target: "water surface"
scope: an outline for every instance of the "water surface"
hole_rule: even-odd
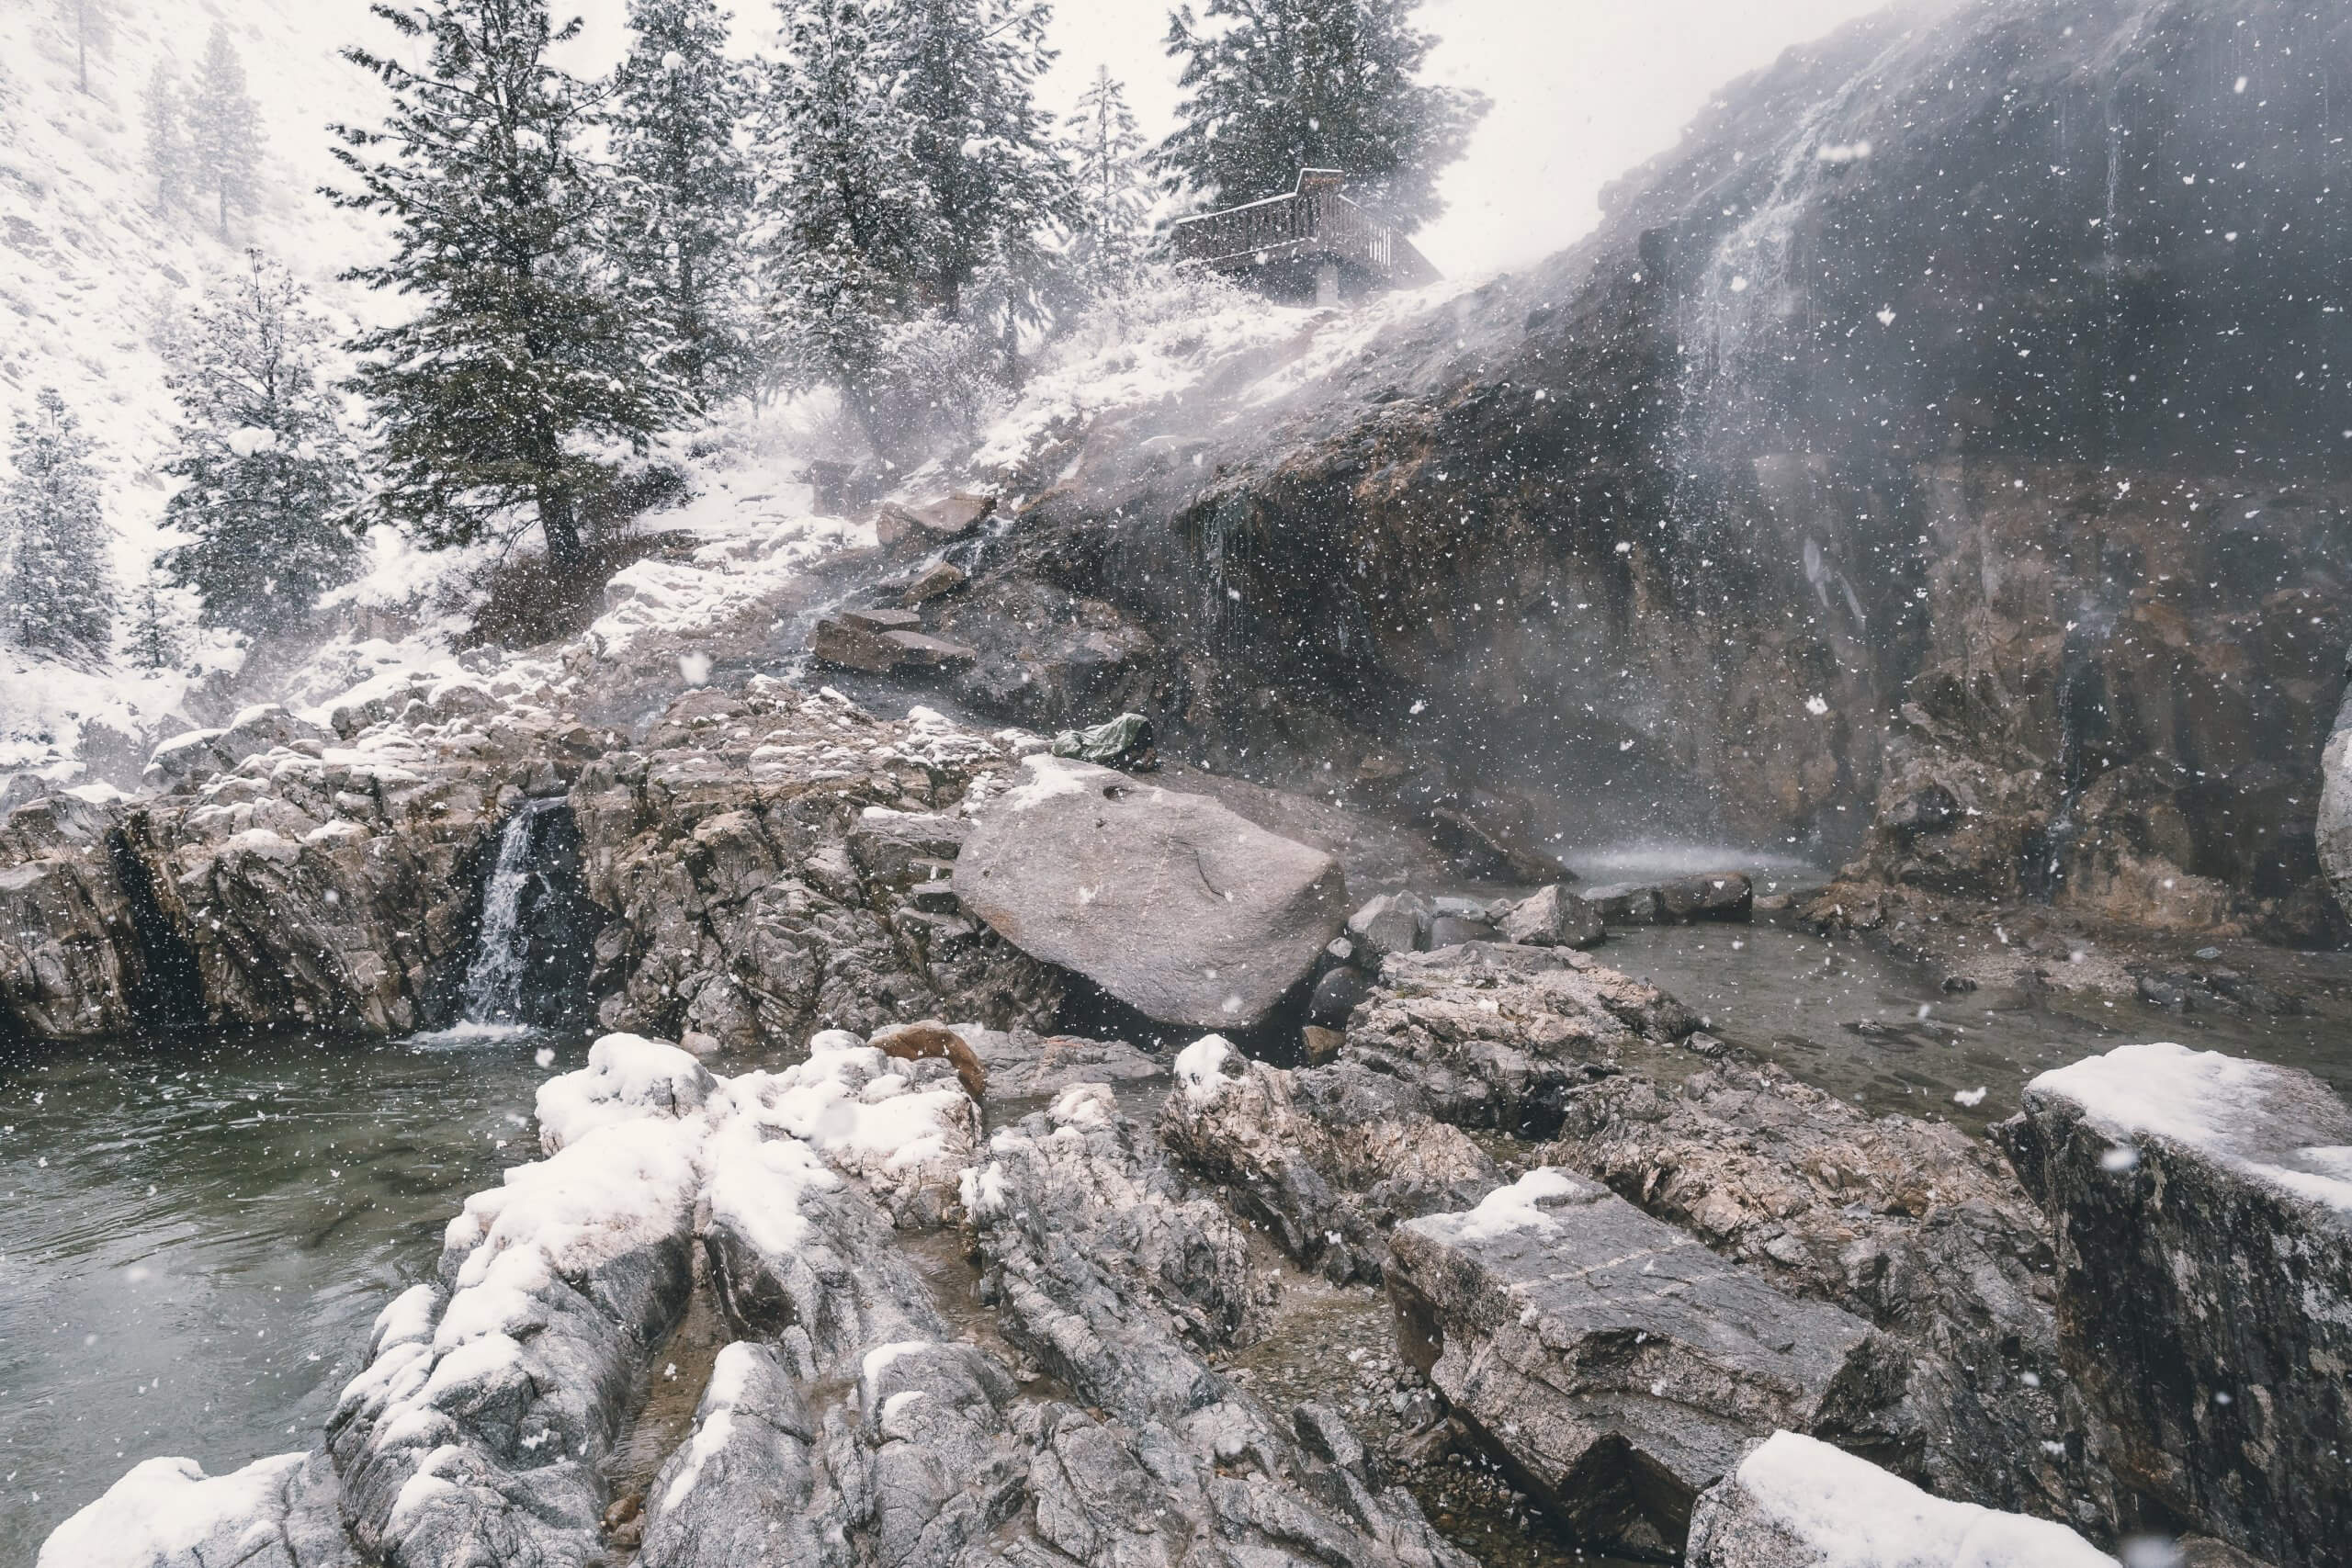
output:
[[[445,1036],[429,1045],[285,1034],[11,1047],[0,1053],[0,1150],[6,1202],[0,1209],[0,1568],[31,1564],[47,1532],[145,1457],[186,1454],[217,1475],[268,1454],[310,1446],[358,1362],[372,1318],[395,1293],[431,1272],[443,1228],[467,1193],[498,1183],[501,1168],[537,1156],[531,1108],[537,1083],[585,1061],[582,1038],[502,1033]]]
[[[1864,942],[1826,940],[1790,926],[1724,924],[1612,929],[1594,958],[1662,987],[1699,1012],[1713,1033],[1781,1064],[1800,1079],[1861,1105],[1870,1112],[1942,1116],[1974,1130],[2016,1112],[2024,1085],[2037,1074],[2123,1044],[2161,1040],[2306,1068],[2352,1099],[2352,1030],[2328,1013],[2285,1017],[2204,1013],[2176,1017],[2134,999],[1986,990],[1947,995],[1930,972]],[[2332,976],[2342,975],[2346,955],[2312,954],[2308,961]]]

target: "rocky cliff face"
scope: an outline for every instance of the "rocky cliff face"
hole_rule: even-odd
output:
[[[1703,827],[1863,857],[1873,878],[1977,897],[2037,897],[2163,925],[2246,925],[2305,939],[2341,933],[2312,851],[2320,751],[2340,691],[2347,543],[2352,128],[2340,77],[2352,14],[2299,0],[1976,0],[1890,10],[1724,90],[1676,151],[1620,184],[1602,230],[1570,254],[1445,304],[1335,367],[1300,360],[1294,389],[1234,419],[1206,397],[1061,426],[1009,472],[1020,524],[981,548],[960,639],[1073,647],[1039,680],[982,667],[962,680],[971,700],[1020,708],[1106,682],[1227,765],[1337,780],[1420,805],[1479,791],[1520,793],[1572,841],[1625,825]]]
[[[501,825],[528,798],[565,800],[572,826],[558,836],[582,883],[566,893],[569,942],[592,953],[530,953],[533,969],[567,968],[608,1024],[692,1035],[718,1046],[804,1041],[816,1028],[848,1023],[865,1030],[951,1010],[993,1026],[1049,1021],[1061,997],[1052,974],[960,915],[917,905],[924,853],[952,859],[963,822],[937,813],[999,784],[1015,761],[1008,743],[931,719],[881,721],[843,700],[756,678],[740,693],[692,690],[658,711],[639,737],[580,724],[560,669],[526,666],[484,686],[447,682],[394,716],[334,735],[271,711],[251,722],[283,733],[220,771],[219,754],[163,794],[136,801],[62,795],[17,810],[0,825],[0,1021],[16,1032],[51,1039],[191,1026],[312,1024],[383,1035],[438,1025],[454,1018]]]

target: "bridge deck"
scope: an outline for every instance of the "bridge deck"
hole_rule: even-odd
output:
[[[1176,257],[1227,272],[1293,261],[1340,263],[1378,287],[1415,288],[1438,280],[1438,271],[1394,227],[1374,220],[1339,189],[1343,176],[1336,170],[1302,170],[1294,192],[1180,221],[1172,231]]]

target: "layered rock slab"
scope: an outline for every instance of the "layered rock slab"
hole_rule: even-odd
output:
[[[1797,1433],[1780,1431],[1749,1450],[1734,1472],[1702,1495],[1693,1511],[1685,1561],[1690,1568],[2115,1568],[2115,1561],[2062,1525],[1934,1496],[1862,1459]]]
[[[1845,1445],[1890,1453],[1905,1445],[1899,1412],[1905,1355],[1865,1322],[1828,1304],[1793,1301],[1597,1185],[1546,1167],[1493,1192],[1469,1212],[1408,1221],[1395,1229],[1387,1282],[1404,1349],[1451,1404],[1581,1540],[1648,1555],[1670,1554],[1683,1539],[1694,1497],[1732,1469],[1745,1443],[1780,1427],[1819,1433]]]
[[[1245,1029],[1261,1022],[1308,975],[1348,914],[1343,874],[1332,856],[1264,830],[1207,796],[1178,793],[1073,759],[1031,756],[1019,784],[988,806],[956,863],[954,891],[963,905],[1021,952],[1079,975],[1155,1022],[1185,1027]]]
[[[2110,1515],[2113,1485],[2097,1446],[2083,1441],[2084,1420],[2059,1356],[2044,1219],[1996,1150],[1947,1123],[1868,1114],[1771,1066],[1725,1058],[1677,1079],[1618,1074],[1575,1089],[1545,1160],[1589,1176],[1791,1293],[1832,1303],[1905,1339],[1914,1349],[1906,1397],[1920,1429],[1937,1433],[1908,1473],[1943,1496],[2074,1520],[2090,1529]]]
[[[2352,1430],[2343,1380],[2352,1362],[2352,1111],[2312,1075],[2171,1043],[2130,1045],[2040,1076],[2028,1087],[2021,1113],[1997,1130],[2018,1169],[2052,1220],[2058,1271],[2058,1325],[2064,1359],[2102,1426],[2119,1479],[2137,1493],[2154,1524],[2191,1525],[2265,1558],[2317,1564],[2352,1562],[2352,1488],[2344,1483]]]

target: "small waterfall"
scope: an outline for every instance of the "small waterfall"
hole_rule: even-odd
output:
[[[525,1022],[524,987],[528,966],[528,933],[525,920],[526,905],[538,902],[550,891],[533,854],[535,826],[539,817],[564,805],[560,799],[528,801],[509,818],[501,833],[496,857],[484,886],[478,941],[460,993],[463,1023],[479,1026],[516,1025]]]

